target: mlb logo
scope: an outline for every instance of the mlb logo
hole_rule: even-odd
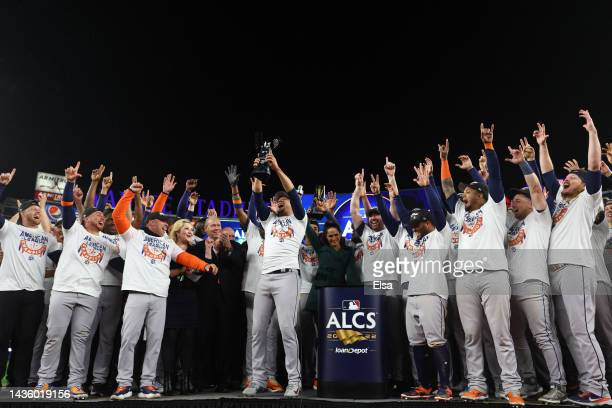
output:
[[[343,300],[342,303],[342,310],[352,310],[350,311],[360,310],[360,300]]]

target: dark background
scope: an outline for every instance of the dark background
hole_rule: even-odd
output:
[[[603,143],[610,140],[612,3],[603,1],[563,5],[559,3],[469,2],[418,4],[403,1],[405,8],[347,4],[332,9],[328,4],[297,3],[292,7],[274,5],[222,6],[220,2],[3,1],[0,5],[0,129],[1,169],[18,168],[9,196],[31,196],[37,170],[63,174],[64,167],[81,159],[83,175],[102,162],[115,173],[115,190],[127,187],[131,175],[138,175],[148,189],[159,191],[163,174],[173,172],[180,178],[179,190],[187,177],[199,177],[201,195],[218,199],[230,196],[223,170],[231,162],[239,165],[243,174],[242,190],[249,188],[246,178],[254,153],[253,133],[262,130],[267,138],[279,137],[285,140],[277,154],[279,162],[294,181],[311,193],[318,182],[343,193],[353,191],[353,174],[360,169],[382,173],[385,155],[398,164],[399,187],[412,187],[412,165],[426,155],[437,159],[436,143],[450,137],[452,158],[467,152],[476,163],[480,151],[479,122],[496,123],[495,143],[500,157],[506,157],[506,144],[518,145],[518,137],[531,136],[536,120],[547,123],[552,153],[559,170],[562,161],[574,157],[585,163],[588,141],[578,116],[578,108],[589,107]],[[507,188],[522,182],[518,169],[502,164]],[[455,170],[455,179],[466,179]]]

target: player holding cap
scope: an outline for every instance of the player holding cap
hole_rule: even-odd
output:
[[[74,184],[79,175],[80,162],[65,169],[66,183],[62,200],[62,219],[64,240],[63,251],[55,272],[52,293],[50,298],[47,337],[38,374],[39,378],[37,389],[46,390],[54,379],[59,362],[62,342],[69,325],[71,345],[69,364],[70,368],[68,383],[72,399],[86,399],[89,395],[81,388],[86,379],[87,369],[84,365],[87,342],[96,312],[101,291],[101,282],[109,260],[119,254],[119,247],[112,242],[112,238],[101,232],[104,226],[104,214],[97,208],[88,208],[84,210],[82,225],[77,222],[73,194]]]
[[[579,116],[585,120],[584,128],[588,131],[588,171],[578,170],[568,174],[560,188],[548,149],[545,125],[538,124],[538,130],[534,131],[534,135],[540,147],[540,165],[544,182],[549,192],[549,200],[554,207],[553,222],[548,255],[549,272],[559,328],[568,345],[579,374],[580,392],[576,395],[569,396],[569,400],[578,404],[595,406],[612,404],[605,376],[605,361],[598,341],[594,333],[595,327],[595,319],[597,278],[592,250],[591,237],[595,215],[602,199],[600,166],[601,162],[601,148],[596,128],[587,110],[579,110]]]
[[[247,396],[253,396],[265,390],[266,382],[266,343],[268,327],[274,308],[276,309],[285,352],[285,362],[288,378],[288,383],[285,393],[285,397],[298,397],[301,392],[299,345],[296,329],[299,308],[300,274],[298,258],[301,243],[304,237],[308,219],[294,185],[287,175],[281,170],[274,155],[270,152],[266,157],[271,169],[279,178],[284,190],[276,193],[273,199],[277,204],[277,213],[272,213],[264,203],[261,179],[252,179],[252,190],[255,195],[258,216],[265,231],[264,252],[262,271],[255,294],[253,316],[252,362],[253,370],[253,378],[251,384],[242,393]]]
[[[507,161],[519,166],[524,176],[528,188],[510,190],[509,196],[511,200],[510,209],[507,218],[507,253],[511,286],[511,330],[516,348],[519,365],[532,366],[532,359],[525,333],[528,326],[545,360],[550,377],[550,391],[539,398],[539,402],[560,403],[566,399],[566,382],[560,346],[556,336],[555,324],[552,320],[550,288],[546,259],[552,224],[552,220],[548,206],[538,178],[525,159],[523,149],[513,149],[508,146],[511,156]]]
[[[124,310],[121,334],[121,347],[119,355],[117,380],[118,386],[111,399],[122,400],[132,396],[131,386],[134,363],[134,348],[140,336],[144,323],[146,330],[146,351],[142,371],[139,398],[159,398],[160,394],[153,384],[164,330],[166,311],[166,301],[170,280],[170,262],[174,261],[189,268],[216,274],[217,266],[207,263],[181,249],[167,235],[168,222],[165,216],[159,212],[149,214],[144,231],[135,229],[126,215],[134,196],[141,193],[143,186],[134,177],[133,182],[118,203],[112,215],[118,232],[126,242],[126,256],[123,276],[122,291],[128,291],[128,296]],[[154,209],[163,208],[163,204],[175,185],[174,176],[168,175],[164,180],[161,204]]]

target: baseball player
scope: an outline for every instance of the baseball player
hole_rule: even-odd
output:
[[[257,214],[254,201],[254,195],[251,195],[248,205],[248,212],[245,212],[238,186],[239,176],[236,165],[228,166],[225,173],[231,187],[233,205],[241,225],[245,233],[247,249],[246,254],[246,262],[242,284],[242,289],[245,299],[247,323],[245,359],[243,389],[248,388],[252,380],[252,343],[253,307],[255,294],[262,268],[264,251],[264,230],[257,218]],[[276,379],[277,341],[279,330],[277,315],[275,311],[267,331],[265,368],[267,377],[266,388],[271,392],[283,392],[283,388]]]
[[[0,265],[0,309],[3,315],[0,327],[0,365],[3,375],[7,363],[9,343],[12,349],[12,386],[26,386],[35,338],[44,308],[44,281],[47,257],[49,253],[60,249],[60,246],[52,234],[39,229],[43,216],[39,204],[35,199],[22,202],[19,208],[19,220],[16,224],[7,220],[0,213],[0,242],[4,256]],[[14,168],[11,172],[0,173],[0,196],[11,181],[16,171]]]
[[[448,188],[444,190],[450,208],[454,208],[455,215],[462,224],[461,234],[459,240],[457,267],[464,275],[458,278],[456,287],[458,307],[465,335],[466,360],[468,367],[468,375],[469,389],[461,394],[461,398],[467,400],[483,400],[488,398],[482,353],[482,321],[483,311],[491,331],[501,372],[501,379],[505,397],[511,405],[524,405],[524,401],[520,394],[522,383],[518,374],[513,342],[510,332],[510,284],[504,247],[506,212],[502,180],[497,156],[493,148],[493,127],[487,128],[480,124],[481,139],[484,144],[489,172],[488,185],[480,182],[472,182],[465,189],[459,202],[456,195],[447,195]],[[448,183],[450,172],[448,161],[442,161],[442,183]]]
[[[70,324],[71,347],[69,363],[70,369],[68,383],[71,399],[86,399],[88,395],[81,386],[86,380],[87,371],[84,365],[87,341],[95,315],[101,291],[101,281],[109,260],[119,254],[119,247],[112,242],[112,238],[101,232],[104,226],[104,215],[98,208],[86,208],[83,214],[83,225],[77,222],[73,196],[74,183],[79,175],[80,161],[74,166],[69,167],[64,171],[67,180],[62,200],[63,251],[56,269],[49,308],[47,337],[38,374],[39,379],[37,389],[46,390],[55,376],[59,361],[62,341]]]
[[[548,206],[538,178],[524,157],[523,149],[513,149],[509,147],[511,158],[505,160],[519,166],[525,178],[528,188],[510,190],[509,196],[511,200],[510,211],[507,217],[506,253],[508,261],[511,286],[511,330],[516,347],[518,360],[525,353],[526,364],[533,365],[525,333],[527,326],[531,332],[541,353],[545,359],[550,377],[550,391],[539,398],[541,402],[560,403],[566,399],[566,382],[560,345],[556,337],[555,327],[552,319],[549,277],[546,259],[552,224],[552,220]]]
[[[167,235],[168,222],[165,216],[158,212],[152,212],[148,217],[144,230],[138,230],[130,225],[131,221],[126,214],[135,195],[140,194],[144,187],[133,178],[133,182],[117,204],[112,216],[118,232],[126,242],[126,254],[122,285],[122,291],[127,291],[128,295],[124,310],[121,334],[121,346],[119,355],[117,380],[118,386],[110,399],[121,400],[131,397],[132,376],[134,367],[134,348],[139,338],[144,324],[146,328],[146,349],[142,371],[139,398],[151,399],[161,397],[158,388],[153,386],[164,329],[166,310],[166,301],[170,280],[170,262],[174,261],[191,269],[216,274],[217,266],[209,264],[179,248]],[[163,207],[165,200],[176,184],[172,175],[168,175],[164,180],[161,203],[159,207]]]
[[[301,284],[298,257],[300,246],[305,234],[307,218],[299,196],[290,179],[279,167],[275,157],[271,152],[265,157],[271,169],[279,178],[284,190],[276,193],[273,199],[277,204],[277,213],[272,213],[263,200],[261,179],[252,179],[252,188],[255,198],[257,213],[265,232],[262,272],[255,294],[253,313],[252,363],[253,369],[253,378],[251,384],[242,393],[247,396],[253,396],[265,390],[266,380],[266,371],[265,366],[267,333],[274,308],[276,309],[285,352],[285,362],[288,378],[288,383],[284,396],[289,397],[298,397],[301,392],[299,345],[296,329],[299,307],[299,293]]]
[[[559,328],[567,343],[578,371],[581,392],[568,398],[578,404],[595,406],[612,404],[605,377],[605,361],[598,341],[594,333],[595,321],[597,279],[592,251],[591,237],[594,218],[602,199],[600,166],[601,160],[601,149],[596,128],[588,111],[580,110],[578,115],[586,121],[583,127],[588,131],[588,171],[579,170],[572,172],[565,178],[561,187],[558,183],[548,149],[545,126],[538,124],[538,130],[533,132],[540,147],[540,165],[542,176],[549,193],[549,199],[554,208],[553,217],[553,227],[550,240],[548,257],[549,273]]]

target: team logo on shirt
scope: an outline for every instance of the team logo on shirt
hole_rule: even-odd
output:
[[[368,238],[366,242],[366,246],[367,250],[371,253],[380,250],[382,247],[382,241],[383,231],[382,231],[378,233],[374,233],[368,236]]]
[[[96,241],[89,236],[85,236],[78,250],[78,254],[86,265],[92,263],[97,264],[101,263],[106,251],[106,246]]]
[[[458,249],[458,247],[460,236],[460,228],[458,224],[454,223],[448,225],[451,231],[450,236],[451,243],[451,247],[454,249]]]
[[[263,241],[260,245],[258,250],[257,253],[259,257],[263,257],[264,255],[264,245]]]
[[[292,222],[290,218],[279,218],[274,221],[272,225],[271,231],[271,235],[276,238],[281,242],[282,242],[286,239],[290,238],[294,236],[294,231],[292,226]]]
[[[561,221],[564,217],[566,214],[568,210],[569,204],[564,201],[560,201],[557,205],[554,212],[552,217],[553,225],[555,225]]]
[[[471,237],[482,227],[483,223],[483,214],[481,209],[480,209],[472,213],[466,213],[464,217],[464,222],[462,228],[462,233],[467,235]]]
[[[302,247],[300,250],[300,256],[301,256],[304,263],[310,265],[314,266],[318,265],[318,257],[314,249],[306,247]]]
[[[19,246],[18,249],[20,252],[28,255],[28,260],[33,260],[35,256],[40,257],[44,256],[47,250],[47,245],[49,240],[47,236],[41,235],[35,235],[30,233],[26,231],[21,231],[20,234]]]
[[[145,236],[143,246],[142,255],[149,260],[151,264],[155,264],[157,262],[164,262],[167,256],[169,248],[169,244],[160,239],[153,237]]]
[[[508,230],[507,237],[508,235],[508,247],[512,247],[512,251],[516,251],[518,249],[515,247],[521,245],[524,241],[526,237],[526,231],[524,221],[523,222],[519,222],[512,225]]]
[[[425,243],[428,239],[428,235],[414,241],[411,237],[405,240],[404,248],[411,253],[414,258],[418,258],[422,257],[426,249]]]

